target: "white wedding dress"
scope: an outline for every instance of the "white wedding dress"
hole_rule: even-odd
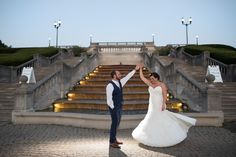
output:
[[[149,100],[149,104],[148,111],[145,117],[140,123],[134,130],[132,133],[133,138],[139,142],[145,145],[155,147],[167,147],[175,145],[179,143],[184,140],[187,136],[188,129],[196,123],[196,119],[191,118],[175,113],[171,112],[167,110],[162,111],[162,104],[163,100],[162,89],[160,86],[158,86],[154,88],[150,86],[148,90],[150,95]]]

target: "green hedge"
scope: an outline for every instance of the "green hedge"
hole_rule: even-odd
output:
[[[73,51],[75,56],[81,56],[81,53],[86,52],[86,48],[78,47],[80,46],[75,46],[74,48],[73,46]]]
[[[213,44],[210,44],[206,45],[192,45],[184,46],[185,52],[186,52],[192,55],[198,55],[202,53],[204,51],[209,51],[210,53],[210,57],[211,57],[222,62],[226,64],[236,64],[236,49],[233,47],[225,45]]]
[[[0,65],[12,66],[16,66],[24,63],[32,59],[34,54],[38,54],[42,55],[46,57],[49,57],[54,55],[59,52],[57,48],[50,47],[46,47],[48,48],[4,48],[0,49]]]
[[[172,47],[170,46],[166,46],[162,47],[156,47],[155,51],[153,52],[155,53],[159,53],[160,56],[165,56],[169,55],[170,51]]]

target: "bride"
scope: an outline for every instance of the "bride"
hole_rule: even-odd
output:
[[[148,90],[150,95],[149,100],[149,104],[148,111],[145,117],[135,129],[133,130],[132,135],[134,139],[143,144],[148,146],[157,147],[167,147],[175,145],[183,141],[187,136],[188,129],[196,123],[196,120],[192,118],[175,113],[166,110],[167,88],[165,84],[159,81],[160,77],[157,73],[150,73],[150,80],[144,77],[142,70],[143,65],[140,65],[140,77],[143,82],[149,86]]]

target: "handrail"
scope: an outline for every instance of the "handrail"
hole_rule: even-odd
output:
[[[205,92],[206,91],[206,87],[198,83],[196,80],[189,77],[188,76],[187,74],[186,74],[182,71],[178,69],[176,69],[176,72],[183,76],[185,79],[186,80],[194,86],[199,89],[200,92]]]
[[[15,67],[16,71],[16,76],[20,76],[24,67],[34,67],[35,69],[36,65],[37,59],[35,58],[22,64]]]

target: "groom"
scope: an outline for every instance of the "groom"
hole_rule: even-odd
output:
[[[110,146],[114,148],[120,148],[119,144],[123,144],[123,142],[121,142],[117,141],[116,137],[117,129],[119,125],[121,119],[123,100],[123,91],[122,89],[123,87],[126,83],[135,73],[139,68],[139,66],[136,66],[134,70],[133,70],[129,73],[123,78],[121,80],[121,73],[117,70],[113,70],[111,73],[112,80],[110,81],[106,87],[107,105],[109,106],[109,110],[111,115],[111,119],[112,121],[110,131]]]

